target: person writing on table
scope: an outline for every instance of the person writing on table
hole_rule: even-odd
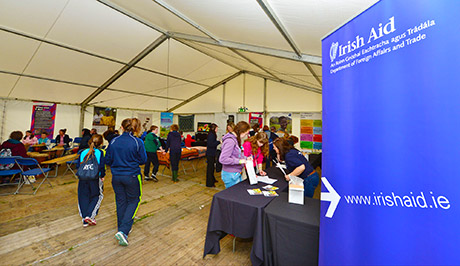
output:
[[[312,198],[315,190],[319,183],[319,176],[318,174],[309,163],[308,161],[300,151],[291,146],[285,138],[279,138],[274,141],[274,150],[276,151],[279,161],[284,161],[286,164],[288,174],[285,177],[287,181],[290,181],[290,176],[295,176],[299,177],[303,179],[304,189],[304,196]]]
[[[241,139],[247,137],[248,133],[249,135],[250,126],[247,122],[243,121],[239,121],[233,129],[233,131],[228,133],[223,137],[222,142],[221,154],[218,161],[222,164],[222,172],[221,176],[223,181],[226,188],[228,188],[238,183],[242,180],[241,173],[243,166],[246,162],[246,158],[242,155],[241,144]]]

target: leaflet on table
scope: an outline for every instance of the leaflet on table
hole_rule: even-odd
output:
[[[245,166],[246,164],[246,169],[247,171],[250,184],[253,185],[257,184],[257,177],[254,168],[254,162],[251,160],[247,160]]]
[[[255,189],[247,189],[248,193],[251,195],[260,195],[264,194],[262,192],[259,188]]]
[[[257,176],[257,180],[258,182],[262,182],[268,184],[272,184],[276,182],[277,180],[278,179],[274,179],[267,177],[269,176]]]
[[[265,185],[267,186],[262,187],[263,189],[271,191],[274,191],[279,189],[278,187],[270,185]]]
[[[263,191],[263,195],[266,197],[274,197],[279,195],[274,191]]]

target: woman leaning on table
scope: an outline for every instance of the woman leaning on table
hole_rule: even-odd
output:
[[[241,121],[233,128],[233,132],[229,132],[223,137],[222,142],[221,154],[219,160],[223,167],[222,169],[221,176],[226,188],[228,188],[238,183],[242,180],[241,173],[243,167],[246,162],[246,159],[242,153],[241,145],[242,141],[241,139],[245,138],[249,134],[250,126],[247,122]]]
[[[304,189],[304,195],[311,198],[313,197],[314,191],[319,183],[319,176],[302,153],[291,145],[289,143],[285,138],[279,138],[274,141],[274,149],[278,156],[278,160],[286,162],[287,172],[288,173],[285,177],[288,182],[291,176],[295,176],[299,177],[303,179]]]

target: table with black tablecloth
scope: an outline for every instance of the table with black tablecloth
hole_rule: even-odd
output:
[[[320,200],[305,197],[304,205],[292,204],[288,203],[288,193],[283,192],[264,209],[264,218],[263,235],[264,265],[318,265],[319,236],[320,210]]]
[[[250,185],[248,179],[237,184],[214,195],[210,211],[206,236],[204,251],[204,257],[208,254],[216,254],[220,252],[220,245],[219,241],[228,234],[232,234],[237,237],[244,238],[253,238],[253,244],[251,252],[251,260],[254,266],[263,264],[263,236],[262,232],[263,220],[263,210],[275,197],[266,197],[262,195],[249,195],[247,189],[261,188],[267,184],[259,182],[257,185]],[[283,173],[276,167],[265,169],[270,178],[279,179],[272,185],[280,188],[276,192],[286,191],[288,185]]]

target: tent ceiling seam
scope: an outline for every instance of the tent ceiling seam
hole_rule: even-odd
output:
[[[247,61],[252,64],[259,68],[273,77],[277,79],[279,79],[278,77],[264,67],[255,62],[249,58],[242,54],[238,51],[232,48],[229,48],[230,50],[246,60]]]
[[[54,41],[46,40],[46,39],[34,36],[28,33],[20,32],[0,25],[0,30],[27,38],[46,43],[51,45],[70,50],[76,52],[84,54],[116,63],[123,65],[127,65],[128,63],[115,59],[77,48],[64,44],[59,43]],[[169,77],[186,82],[206,87],[210,86],[209,85],[190,80],[180,77],[172,75],[169,75]],[[164,76],[168,77],[168,74],[159,71],[153,70],[139,66],[133,66],[133,68],[139,69],[145,71]]]
[[[152,0],[156,3],[182,20],[201,32],[216,41],[219,42],[219,38],[218,38],[213,34],[186,16],[170,5],[169,5],[161,0]]]
[[[45,34],[44,38],[46,38],[55,25],[58,20],[61,16],[63,12],[67,6],[70,1],[71,0],[67,0],[67,1],[57,16],[48,30]],[[43,42],[39,42],[39,44],[35,50],[25,66],[24,67],[22,71],[23,74],[29,66],[32,61],[39,50]],[[15,82],[13,86],[9,92],[7,96],[8,97],[12,94],[18,83],[20,79],[20,75],[17,80]]]
[[[248,71],[246,72],[249,74],[258,77],[284,84],[288,85],[302,89],[320,94],[322,94],[322,90],[321,90],[317,88],[310,87],[300,84],[293,82],[280,79],[276,79],[272,77],[261,74],[256,72]]]

